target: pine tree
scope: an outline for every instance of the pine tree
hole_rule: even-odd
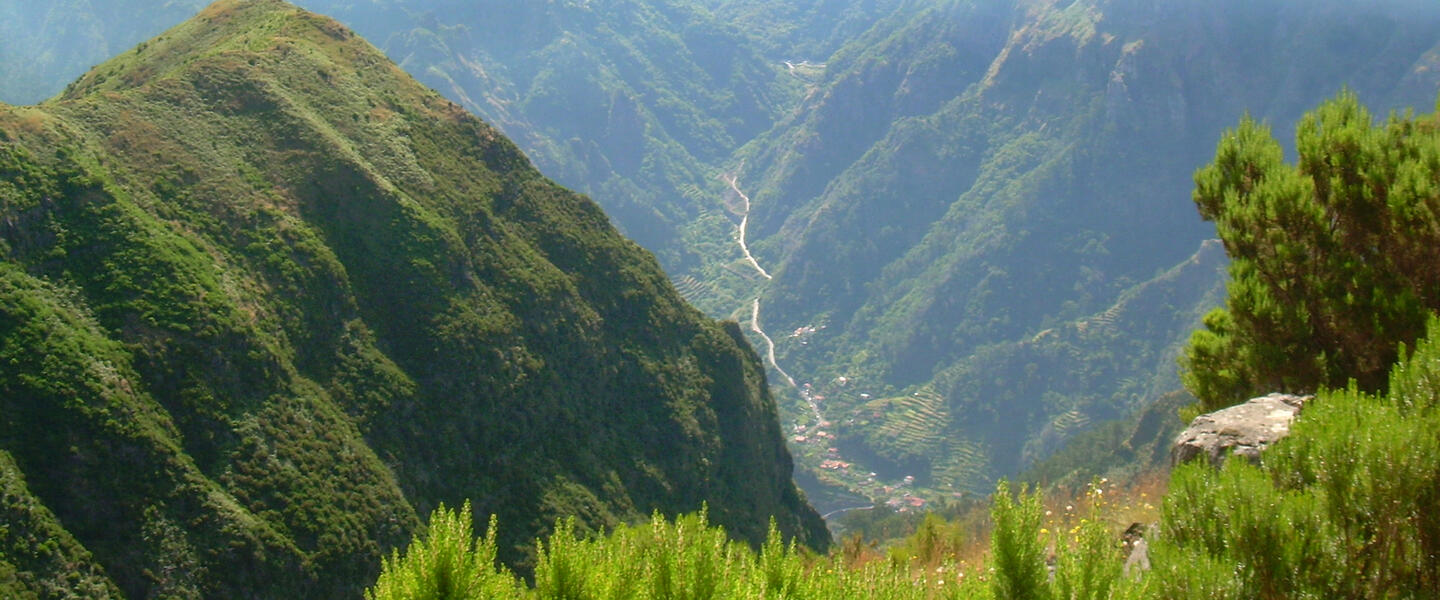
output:
[[[1206,316],[1204,329],[1194,333],[1184,359],[1186,384],[1207,409],[1219,408],[1268,391],[1311,392],[1323,387],[1344,387],[1351,378],[1364,390],[1381,389],[1403,343],[1411,343],[1424,333],[1425,318],[1440,306],[1440,138],[1435,117],[1393,116],[1381,126],[1348,90],[1304,117],[1297,130],[1298,165],[1286,165],[1281,147],[1265,126],[1248,117],[1221,139],[1214,162],[1196,172],[1194,198],[1201,215],[1214,222],[1231,260],[1228,304]]]

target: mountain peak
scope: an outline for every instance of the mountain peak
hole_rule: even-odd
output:
[[[142,86],[164,86],[173,81],[197,77],[197,73],[210,73],[223,79],[227,75],[266,73],[268,78],[304,93],[326,86],[364,95],[387,92],[406,92],[439,98],[416,83],[372,45],[335,20],[302,9],[282,0],[219,0],[190,19],[91,69],[62,93],[62,100],[73,100],[98,93],[119,93]],[[379,88],[365,88],[380,83]]]
[[[275,0],[216,2],[198,16],[94,68],[59,97],[32,107],[0,107],[0,416],[0,484],[26,500],[37,536],[57,540],[58,560],[34,560],[0,536],[0,572],[42,575],[76,564],[128,597],[351,597],[373,579],[382,556],[419,528],[418,513],[470,500],[476,513],[498,515],[502,558],[523,570],[533,559],[533,541],[563,516],[592,531],[650,515],[700,510],[737,537],[760,543],[771,515],[784,535],[823,547],[829,534],[797,490],[762,366],[735,325],[709,320],[681,300],[651,255],[618,234],[596,204],[542,177],[506,137],[405,75],[373,47],[334,22]]]

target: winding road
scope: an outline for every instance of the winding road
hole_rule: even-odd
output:
[[[789,385],[794,388],[799,389],[799,387],[793,378],[780,368],[776,361],[775,350],[775,345],[773,341],[760,326],[759,314],[760,308],[760,302],[758,296],[753,300],[752,307],[751,330],[761,336],[767,344],[767,359],[773,369],[786,379]],[[816,410],[818,421],[819,415],[818,410]],[[816,408],[812,402],[812,409]]]
[[[789,386],[797,391],[812,413],[817,430],[823,424],[828,425],[817,401],[812,394],[809,385],[801,386],[779,366],[776,357],[776,345],[773,340],[762,328],[760,318],[761,299],[758,294],[752,299],[750,325],[750,329],[764,340],[766,347],[765,358],[771,367]],[[720,175],[720,179],[729,185],[732,192],[743,201],[742,217],[736,238],[746,260],[760,276],[767,280],[773,280],[772,276],[761,266],[749,250],[746,240],[746,234],[751,203],[749,198],[738,186],[738,168],[734,172]],[[876,509],[877,505],[873,500],[869,506],[852,506],[830,511],[821,517],[826,520],[848,512]]]
[[[721,174],[720,179],[729,185],[731,189],[743,202],[742,220],[739,226],[737,240],[745,258],[760,275],[767,280],[774,279],[758,262],[749,250],[746,241],[746,232],[751,205],[749,197],[738,186],[738,174]],[[758,296],[753,299],[750,325],[751,330],[763,338],[767,346],[767,359],[771,367],[784,378],[792,388],[800,389],[795,380],[778,365],[775,354],[775,344],[770,336],[760,327],[760,300]]]
[[[824,421],[823,415],[817,403],[811,396],[807,388],[803,388],[777,364],[774,340],[763,329],[760,324],[760,299],[757,295],[752,301],[750,328],[766,342],[766,358],[771,368],[782,377],[789,386],[797,390],[812,412],[816,423]],[[746,259],[759,274],[767,280],[774,279],[758,262],[750,252],[746,243],[746,228],[751,205],[748,197],[738,186],[738,175],[726,174],[720,177],[744,203],[742,216],[737,239]]]
[[[831,511],[821,515],[821,520],[827,520],[836,515],[852,511],[867,510],[872,510],[876,508],[876,505],[872,504],[865,506],[859,506],[843,508]]]
[[[737,194],[744,202],[744,207],[738,235],[738,242],[746,259],[761,276],[767,280],[774,278],[761,266],[751,253],[746,242],[746,233],[748,222],[748,215],[750,211],[750,200],[737,185],[738,176],[733,174],[721,175],[722,180],[728,184],[733,192]]]

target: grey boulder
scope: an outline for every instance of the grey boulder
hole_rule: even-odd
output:
[[[1178,435],[1171,451],[1171,465],[1175,466],[1200,456],[1206,456],[1212,465],[1219,468],[1230,453],[1258,463],[1263,450],[1271,444],[1289,434],[1291,423],[1306,402],[1313,397],[1274,393],[1266,396],[1252,399],[1245,403],[1196,417],[1186,429]]]

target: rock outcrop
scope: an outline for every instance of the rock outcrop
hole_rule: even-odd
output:
[[[1266,396],[1252,399],[1245,403],[1196,417],[1186,429],[1178,435],[1171,451],[1171,465],[1178,465],[1199,456],[1207,456],[1212,465],[1220,467],[1229,454],[1241,456],[1258,463],[1261,454],[1266,447],[1289,434],[1291,422],[1311,397],[1274,393]]]

